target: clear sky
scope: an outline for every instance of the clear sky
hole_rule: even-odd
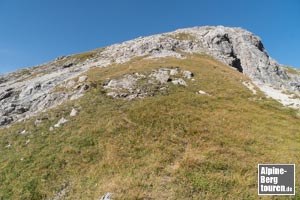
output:
[[[266,49],[273,58],[283,64],[300,68],[300,0],[294,0],[0,0],[0,73],[5,73],[20,68],[28,67],[49,61],[59,56],[72,54],[97,48],[139,37],[164,32],[172,31],[179,28],[208,25],[238,26],[253,32],[261,37]]]

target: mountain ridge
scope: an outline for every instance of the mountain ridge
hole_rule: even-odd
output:
[[[114,64],[119,64],[127,62],[136,57],[145,57],[145,59],[157,59],[165,57],[172,57],[185,59],[185,53],[190,54],[197,53],[209,55],[222,62],[236,69],[250,78],[253,82],[256,85],[269,96],[276,99],[284,105],[296,108],[300,107],[300,101],[287,94],[282,94],[282,91],[298,94],[300,89],[300,75],[290,73],[268,55],[259,37],[248,31],[241,28],[234,27],[212,26],[205,26],[203,27],[198,27],[179,29],[175,31],[145,37],[141,37],[128,41],[83,53],[60,57],[48,63],[10,73],[6,75],[0,76],[0,100],[2,104],[0,110],[0,125],[7,125],[15,121],[21,121],[46,109],[60,104],[68,99],[75,99],[81,97],[88,86],[83,84],[77,84],[77,88],[72,91],[57,92],[54,88],[61,87],[68,87],[67,82],[72,79],[76,78],[87,71],[92,67],[106,67]]]

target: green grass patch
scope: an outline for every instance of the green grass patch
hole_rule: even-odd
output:
[[[196,38],[196,37],[189,33],[181,32],[179,33],[174,34],[176,35],[172,35],[172,38],[179,40],[190,40],[194,41]]]
[[[292,67],[288,66],[284,66],[284,68],[288,73],[293,74],[300,74],[299,70],[296,69]]]
[[[98,54],[102,52],[105,48],[100,48],[98,49],[97,49],[89,51],[82,53],[72,55],[67,59],[76,59],[76,60],[81,62],[86,60],[89,59],[93,58]]]

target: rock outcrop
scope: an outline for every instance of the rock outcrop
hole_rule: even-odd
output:
[[[0,126],[5,126],[17,121],[23,120],[42,111],[60,104],[65,101],[80,98],[89,87],[85,82],[89,79],[84,73],[92,66],[99,67],[106,67],[114,63],[123,63],[140,56],[146,59],[153,59],[170,56],[185,60],[186,54],[199,53],[207,54],[232,67],[251,78],[254,83],[265,92],[271,91],[264,88],[272,86],[277,91],[285,90],[297,94],[300,90],[300,74],[290,74],[286,69],[271,58],[266,51],[259,37],[241,28],[232,28],[220,26],[215,27],[211,26],[204,26],[177,30],[173,32],[160,34],[146,37],[142,37],[129,41],[81,54],[60,57],[51,62],[30,68],[21,70],[5,75],[0,76]],[[168,76],[164,72],[158,72],[153,74],[156,80],[162,82],[168,81],[168,77],[177,71],[168,71]],[[189,79],[192,75],[187,73],[180,79],[172,80],[173,84],[186,85],[185,78]],[[129,77],[121,84],[127,84],[129,88],[137,82],[136,77]],[[104,87],[111,88],[117,87],[121,80],[112,80]],[[114,91],[110,92],[115,92],[112,96],[119,94]]]
[[[178,67],[172,67],[168,68],[162,68],[155,70],[150,73],[146,74],[137,73],[131,74],[127,74],[122,77],[118,79],[113,79],[109,80],[104,84],[104,88],[107,92],[107,95],[116,98],[125,98],[131,100],[131,99],[148,97],[157,94],[162,93],[166,93],[168,90],[168,82],[176,85],[187,86],[186,81],[182,78],[189,79],[193,76],[193,73],[189,71],[183,71]]]

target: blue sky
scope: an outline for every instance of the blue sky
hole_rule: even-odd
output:
[[[294,0],[186,0],[25,0],[0,0],[0,73],[6,73],[14,70],[39,64],[49,61],[59,56],[71,54],[105,46],[141,36],[170,31],[180,28],[208,25],[238,26],[253,32],[261,37],[264,44],[271,57],[283,64],[300,68],[300,0]]]

